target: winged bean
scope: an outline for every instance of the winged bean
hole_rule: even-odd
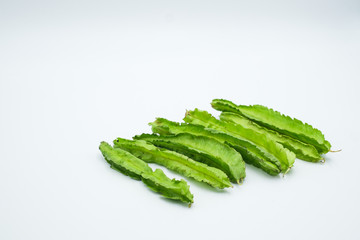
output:
[[[185,176],[190,177],[200,182],[204,182],[216,188],[220,188],[220,189],[232,186],[226,174],[222,171],[216,168],[208,166],[205,164],[195,161],[188,157],[179,153],[165,149],[159,148],[145,141],[141,140],[130,140],[118,138],[114,141],[114,148],[120,148],[129,152],[135,156],[139,158],[148,163],[155,163],[164,166],[169,169],[177,172]]]
[[[219,169],[226,173],[232,182],[238,182],[246,177],[245,170],[245,166],[241,154],[236,151],[232,148],[214,139],[207,137],[194,135],[187,133],[182,133],[172,136],[164,136],[145,134],[133,137],[135,139],[146,140],[157,146],[181,153],[197,161],[199,161],[208,165]]]
[[[301,121],[295,118],[284,115],[279,112],[261,105],[252,105],[248,106],[242,105],[237,105],[230,101],[222,99],[214,99],[211,104],[214,109],[225,112],[233,112],[244,116],[260,125],[296,139],[303,142],[314,146],[318,151],[321,154],[329,152],[331,145],[325,138],[322,132],[308,124]]]
[[[186,181],[182,180],[169,179],[163,172],[162,170],[158,169],[154,171],[149,167],[147,163],[136,157],[130,153],[121,149],[114,148],[105,142],[101,142],[99,148],[103,155],[106,161],[110,164],[112,168],[121,172],[137,180],[141,180],[152,190],[159,193],[163,196],[167,198],[178,200],[189,204],[193,203],[193,196],[190,191]]]

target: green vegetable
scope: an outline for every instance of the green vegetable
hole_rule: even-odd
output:
[[[154,133],[158,133],[162,135],[175,135],[181,133],[188,133],[199,136],[204,136],[213,138],[232,147],[240,153],[246,163],[251,164],[262,169],[266,172],[271,175],[278,175],[280,172],[280,162],[272,155],[262,148],[257,146],[251,142],[241,138],[237,138],[230,135],[229,134],[212,129],[206,128],[200,125],[187,124],[183,123],[179,124],[180,123],[173,122],[163,118],[157,118],[156,121],[148,124],[152,126],[152,130]],[[272,163],[275,162],[276,164]]]
[[[323,159],[314,146],[301,142],[290,137],[260,126],[254,122],[238,114],[230,112],[222,112],[220,116],[221,120],[234,123],[242,126],[245,128],[251,129],[257,132],[267,135],[269,139],[271,139],[283,145],[283,146],[296,154],[297,158],[312,162],[317,162]]]
[[[204,182],[216,188],[220,188],[221,189],[232,186],[228,178],[225,173],[220,170],[195,161],[179,153],[159,148],[142,140],[130,140],[118,138],[114,141],[114,148],[120,148],[129,152],[135,156],[139,158],[148,163],[156,163],[160,165],[164,166],[185,176],[190,177],[200,182]]]
[[[184,121],[188,123],[196,124],[201,125],[207,128],[211,128],[228,134],[234,137],[239,138],[245,139],[264,149],[268,152],[272,154],[276,159],[273,163],[275,164],[280,163],[281,172],[285,173],[288,172],[293,165],[295,158],[295,154],[291,152],[278,143],[274,142],[265,135],[243,127],[239,125],[228,122],[221,121],[212,116],[210,113],[196,109],[193,111],[187,111]]]
[[[238,182],[244,178],[245,178],[245,165],[240,154],[230,147],[209,137],[197,136],[186,133],[183,133],[172,136],[163,136],[144,134],[134,137],[134,139],[146,140],[146,141],[150,142],[156,146],[161,147],[178,152],[198,161],[219,169],[226,173],[232,182]]]
[[[305,143],[312,145],[317,149],[320,154],[323,154],[329,152],[331,145],[325,138],[321,131],[317,129],[306,123],[304,123],[297,119],[282,114],[278,112],[268,108],[264,106],[258,105],[247,106],[243,105],[237,105],[230,101],[221,99],[214,99],[211,104],[214,109],[225,112],[233,112],[242,115],[247,118],[255,122],[260,125],[296,139]]]
[[[112,168],[117,170],[121,172],[126,175],[138,180],[142,180],[150,189],[163,195],[164,197],[181,201],[189,204],[193,203],[193,196],[190,191],[186,181],[182,180],[179,181],[174,179],[170,179],[164,174],[162,170],[157,169],[153,172],[146,162],[143,161],[126,151],[111,147],[107,142],[101,142],[99,148],[103,155],[106,161],[110,164]]]

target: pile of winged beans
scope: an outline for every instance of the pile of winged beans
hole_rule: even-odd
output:
[[[101,142],[99,149],[112,168],[136,180],[140,180],[151,189],[167,198],[179,200],[192,206],[193,196],[186,181],[182,180],[169,179],[160,168],[154,171],[147,163],[153,163],[161,165],[184,176],[220,189],[232,187],[232,183],[241,183],[245,177],[245,163],[250,164],[273,176],[287,173],[293,165],[296,158],[311,162],[325,161],[322,155],[330,151],[331,145],[320,131],[312,126],[268,108],[260,105],[247,106],[243,105],[237,105],[230,101],[222,99],[214,99],[211,104],[214,109],[221,111],[219,120],[209,113],[198,109],[187,111],[183,123],[174,122],[163,118],[158,118],[149,124],[152,128],[153,134],[143,134],[134,136],[132,140],[118,138],[113,141],[113,146],[105,142]]]

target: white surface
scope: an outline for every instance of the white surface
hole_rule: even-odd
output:
[[[359,239],[360,211],[359,137],[360,9],[358,1],[219,1],[0,1],[0,239],[264,239]],[[313,164],[297,160],[293,169],[285,178],[270,177],[258,170],[248,166],[246,180],[243,185],[223,192],[217,192],[189,180],[196,201],[191,208],[165,200],[150,191],[142,184],[111,170],[98,151],[100,140],[110,141],[118,136],[129,138],[136,134],[151,131],[147,124],[158,116],[180,121],[186,109],[200,108],[218,114],[208,105],[213,98],[226,98],[242,104],[263,104],[310,123],[322,130],[335,149],[344,149],[339,153],[328,153],[326,164]],[[179,176],[166,171],[170,177]]]

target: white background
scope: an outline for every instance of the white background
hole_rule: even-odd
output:
[[[359,239],[360,213],[359,105],[360,47],[360,2],[347,0],[329,1],[72,1],[2,1],[0,3],[0,239],[269,239]],[[247,166],[247,177],[243,185],[224,191],[215,191],[202,184],[189,180],[195,201],[191,208],[165,199],[147,189],[141,182],[135,181],[109,168],[98,150],[99,141],[105,140],[110,142],[117,137],[131,138],[133,135],[151,131],[147,123],[160,116],[180,122],[186,109],[200,108],[218,115],[209,105],[213,98],[226,98],[240,104],[262,104],[303,120],[322,130],[335,149],[343,149],[340,153],[327,153],[325,164],[315,164],[297,160],[293,169],[285,178],[269,176],[251,166]],[[166,171],[169,177],[180,177],[172,172]]]

